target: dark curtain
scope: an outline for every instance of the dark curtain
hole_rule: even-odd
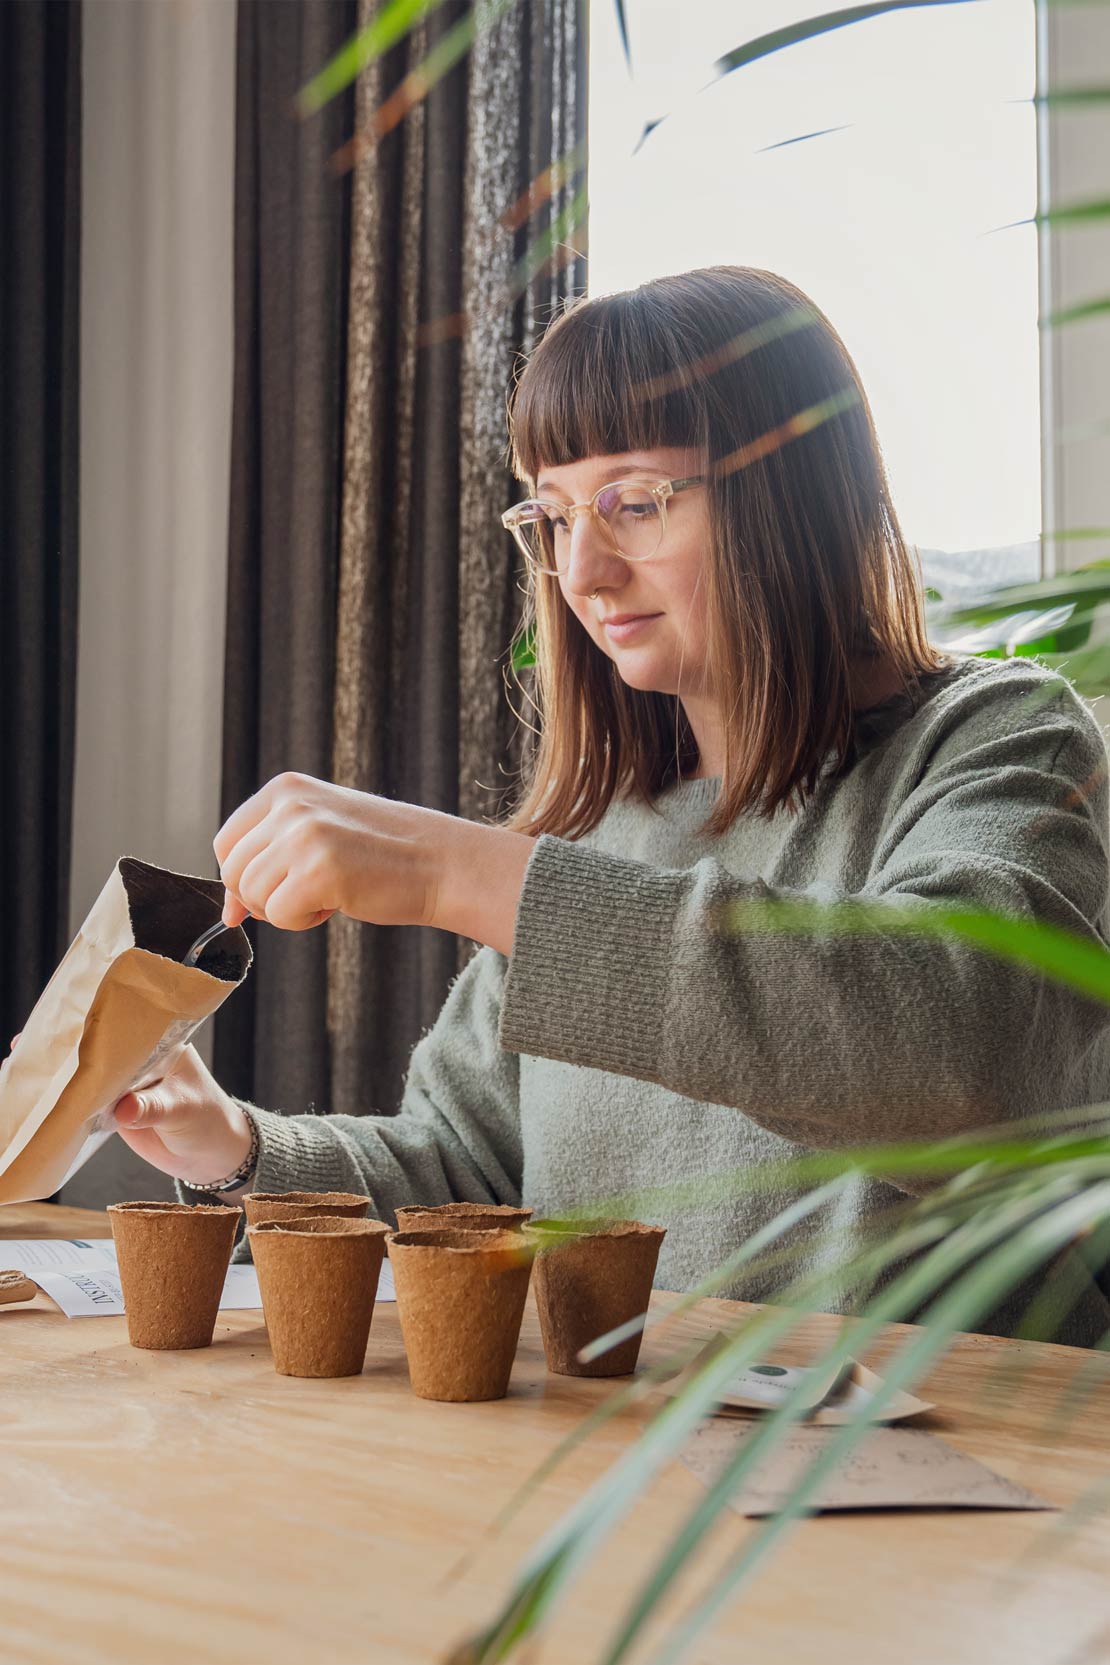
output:
[[[0,858],[6,882],[0,907],[0,1046],[21,1026],[67,945],[78,597],[78,459],[80,176],[81,152],[81,9],[65,0],[25,0],[0,7],[0,654]]]
[[[233,411],[222,810],[225,817],[269,778],[287,768],[326,777],[331,767],[337,572],[350,189],[328,170],[328,158],[350,133],[354,100],[340,97],[311,121],[300,123],[291,116],[294,95],[355,30],[355,0],[302,0],[273,6],[265,0],[239,0],[237,31]],[[257,957],[249,983],[221,1017],[216,1032],[216,1068],[228,1090],[302,1108],[327,1089],[326,940],[321,932],[295,936],[256,929]]]
[[[572,240],[565,213],[583,178],[573,165],[543,184],[549,166],[583,144],[585,117],[585,0],[520,0],[477,37],[469,53],[338,181],[326,159],[353,131],[366,132],[406,75],[467,13],[462,0],[449,0],[359,80],[353,96],[297,127],[288,118],[291,95],[378,4],[271,6],[240,0],[235,393],[224,795],[228,812],[274,773],[289,767],[472,818],[499,812],[520,753],[503,685],[504,662],[520,602],[515,552],[497,517],[519,492],[504,469],[506,394],[515,363],[565,296],[584,291],[584,258],[525,261],[551,226],[563,246]],[[358,1112],[395,1109],[412,1045],[435,1016],[468,945],[434,931],[378,929],[340,920],[300,938],[256,927],[257,971],[217,1023],[217,1073],[228,1088],[273,1107]],[[542,182],[530,214],[512,213],[533,180]]]

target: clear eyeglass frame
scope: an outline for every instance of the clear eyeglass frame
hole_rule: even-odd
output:
[[[677,493],[704,484],[705,476],[695,475],[678,479],[660,479],[652,483],[639,479],[621,479],[605,482],[586,503],[566,504],[553,499],[531,498],[515,505],[501,515],[502,524],[513,536],[529,567],[547,577],[558,577],[562,569],[555,565],[546,565],[528,545],[526,526],[538,524],[535,518],[527,519],[527,510],[554,509],[572,521],[580,514],[588,514],[596,521],[614,552],[624,560],[635,563],[652,558],[662,543],[667,527],[667,501]],[[603,495],[622,488],[632,488],[649,493],[660,506],[658,537],[654,548],[646,553],[630,554],[620,548],[611,527],[597,506]]]

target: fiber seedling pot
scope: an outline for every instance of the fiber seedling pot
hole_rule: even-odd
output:
[[[518,1231],[531,1219],[531,1208],[463,1202],[453,1202],[436,1206],[406,1205],[396,1208],[397,1231],[406,1233],[417,1229],[490,1230],[512,1229]]]
[[[249,1227],[273,1220],[286,1220],[299,1217],[320,1216],[365,1219],[370,1198],[348,1193],[330,1192],[291,1191],[280,1193],[259,1192],[247,1195],[243,1202]]]
[[[524,1234],[541,1242],[535,1268],[535,1295],[547,1365],[551,1373],[585,1377],[610,1377],[630,1374],[635,1370],[642,1337],[640,1332],[586,1364],[578,1360],[578,1352],[590,1342],[646,1311],[665,1230],[636,1221],[537,1222]]]
[[[417,1396],[437,1401],[468,1402],[498,1399],[505,1396],[515,1355],[534,1254],[518,1231],[466,1231],[446,1229],[401,1232],[390,1235],[388,1246],[412,1389]]]
[[[266,1221],[248,1228],[275,1368],[281,1375],[328,1379],[359,1374],[363,1367],[388,1227],[381,1221],[317,1215]]]
[[[136,1201],[107,1207],[115,1245],[131,1346],[146,1349],[189,1349],[209,1346],[241,1211],[234,1207]]]

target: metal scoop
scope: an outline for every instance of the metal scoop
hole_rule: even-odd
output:
[[[200,956],[211,941],[220,934],[231,928],[221,920],[208,928],[198,937],[183,958],[182,964],[187,967],[196,967]]]

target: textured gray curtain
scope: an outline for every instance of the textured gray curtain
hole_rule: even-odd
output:
[[[18,1029],[51,975],[68,939],[70,828],[74,748],[78,551],[79,275],[81,147],[81,12],[75,0],[24,0],[0,7],[0,396],[0,816],[0,857],[8,882],[0,912],[0,1049]]]
[[[357,83],[353,112],[329,105],[329,143],[316,145],[309,125],[284,137],[298,158],[282,189],[307,192],[313,169],[328,215],[315,243],[280,236],[278,202],[264,215],[254,176],[269,166],[240,110],[243,260],[237,273],[237,364],[225,770],[227,808],[280,768],[297,767],[359,788],[474,817],[497,814],[519,757],[502,671],[520,600],[514,547],[497,522],[515,492],[504,466],[506,393],[516,360],[566,294],[584,291],[584,260],[546,263],[521,290],[517,263],[564,211],[582,182],[570,168],[522,224],[511,212],[531,183],[583,141],[585,118],[585,0],[520,0],[478,36],[468,56],[369,148],[341,186],[322,167],[336,127],[363,132],[405,75],[467,12],[466,5],[449,1]],[[219,1022],[216,1068],[227,1085],[274,1107],[359,1112],[395,1108],[412,1045],[434,1017],[467,946],[434,931],[377,929],[339,920],[298,940],[259,928],[257,973]],[[315,274],[312,341],[270,324],[253,299],[254,285],[287,284],[306,263]],[[308,18],[333,26],[340,9],[309,5],[275,8],[299,16],[301,35],[286,18],[284,99],[315,68],[302,51]],[[272,9],[241,0],[240,69],[257,76],[262,33],[273,51]],[[268,459],[258,440],[266,425],[292,423],[304,449]],[[291,616],[303,609],[305,641],[296,643]],[[373,17],[377,0],[359,0],[357,22]],[[307,500],[296,483],[305,471],[313,486]]]

